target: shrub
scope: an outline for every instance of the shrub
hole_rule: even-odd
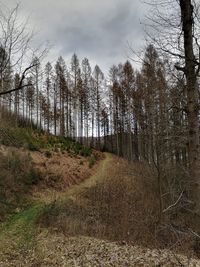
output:
[[[39,149],[33,142],[29,142],[27,148],[32,151],[39,151]]]
[[[33,185],[37,185],[38,183],[41,179],[41,174],[37,171],[35,169],[31,168],[27,174],[26,180],[27,178],[27,184]]]
[[[52,155],[50,151],[49,152],[48,150],[44,152],[44,154],[47,158],[51,158]]]
[[[37,184],[41,178],[41,176],[39,172],[33,168],[30,156],[29,154],[22,154],[15,149],[8,149],[7,154],[0,154],[0,170],[1,168],[0,177],[0,220],[8,213],[15,209],[16,206],[24,204],[27,193],[30,189],[31,186]]]
[[[19,155],[16,154],[12,152],[12,153],[8,155],[7,159],[8,159],[7,169],[14,173],[16,173],[17,171],[21,171],[19,170],[21,165],[21,160],[19,156]]]
[[[88,164],[89,168],[92,168],[95,163],[96,159],[95,161],[95,158],[93,154],[89,159],[89,163]]]
[[[91,149],[88,147],[82,147],[79,153],[81,156],[88,157],[91,155]]]

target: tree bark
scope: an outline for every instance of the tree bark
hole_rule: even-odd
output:
[[[194,23],[193,16],[193,6],[190,0],[180,0],[180,4],[182,21],[182,28],[184,36],[184,41],[185,63],[185,70],[187,90],[187,104],[188,126],[188,134],[189,140],[188,145],[189,167],[191,182],[191,196],[193,201],[195,205],[195,210],[200,213],[200,184],[199,161],[199,134],[198,115],[199,111],[198,106],[198,94],[197,79],[195,67],[196,67],[194,51],[193,40],[193,27]]]

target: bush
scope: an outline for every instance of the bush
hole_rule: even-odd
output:
[[[89,168],[92,168],[95,163],[96,159],[95,161],[95,158],[93,154],[89,159],[89,163],[88,164]]]
[[[19,171],[20,171],[21,164],[21,160],[19,156],[19,155],[16,154],[12,152],[9,156],[8,154],[8,157],[7,170],[12,171],[10,172],[15,173]]]
[[[83,147],[80,151],[79,153],[81,156],[88,157],[91,155],[91,149],[88,147]]]
[[[44,152],[44,154],[47,158],[51,158],[52,156],[51,152],[47,150],[47,151]]]
[[[39,151],[39,149],[34,143],[30,142],[29,141],[27,148],[28,149],[31,151]]]
[[[26,196],[29,191],[31,186],[37,184],[41,178],[41,176],[39,172],[33,168],[30,156],[29,154],[22,154],[15,149],[8,149],[7,154],[0,153],[0,170],[1,168],[0,177],[0,220],[8,213],[15,209],[19,205],[24,205]]]
[[[37,171],[35,169],[31,168],[27,174],[27,184],[33,185],[37,185],[41,179],[41,174]]]

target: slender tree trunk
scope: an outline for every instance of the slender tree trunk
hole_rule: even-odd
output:
[[[92,111],[92,136],[91,139],[92,137],[91,144],[92,148],[94,145],[94,114]]]
[[[54,133],[56,136],[57,132],[57,97],[56,86],[54,83]]]
[[[38,65],[36,68],[36,75],[35,73],[36,77],[36,122],[38,128],[39,122],[39,86],[38,71]]]

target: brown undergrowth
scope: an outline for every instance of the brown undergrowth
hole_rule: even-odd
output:
[[[41,173],[34,168],[32,163],[30,154],[28,152],[24,153],[20,153],[15,149],[10,148],[8,149],[4,147],[0,147],[0,208],[0,221],[4,220],[6,216],[16,210],[18,212],[19,208],[24,208],[28,202],[28,193],[30,192],[30,188],[34,185],[38,184],[39,180],[42,179]]]
[[[113,158],[100,178],[97,183],[89,187],[82,188],[71,197],[64,199],[57,200],[46,207],[46,211],[41,218],[40,222],[46,226],[63,231],[67,234],[76,235],[87,235],[122,242],[131,242],[137,240],[139,244],[145,244],[154,239],[154,231],[155,225],[158,219],[157,209],[158,201],[153,189],[154,185],[154,181],[150,179],[146,180],[141,180],[141,176],[135,172],[135,166],[128,163],[126,161],[113,156]]]
[[[90,162],[89,161],[90,157],[86,157],[70,153],[66,151],[53,151],[49,152],[49,150],[37,151],[32,151],[22,148],[9,147],[1,145],[0,148],[0,170],[1,168],[0,177],[0,221],[4,221],[6,217],[19,212],[30,205],[38,195],[46,195],[45,191],[57,192],[66,191],[71,185],[78,184],[90,176],[95,172],[96,164],[103,154],[93,151],[92,156],[95,157],[93,166],[89,166]]]
[[[153,248],[166,248],[185,253],[190,256],[194,254],[194,237],[187,232],[191,221],[187,218],[187,214],[176,211],[165,213],[162,217],[162,221],[160,221],[159,210],[159,198],[156,178],[154,173],[148,165],[143,163],[138,163],[130,164],[124,160],[113,156],[105,170],[102,169],[96,183],[87,187],[83,187],[76,191],[73,195],[54,201],[47,205],[40,219],[40,226],[47,227],[51,230],[74,236],[81,235],[87,236],[119,242],[121,244],[127,243],[140,245]]]

